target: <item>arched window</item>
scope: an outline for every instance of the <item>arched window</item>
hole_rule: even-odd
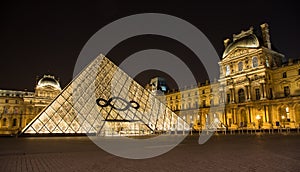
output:
[[[13,127],[17,126],[17,119],[15,117],[13,120],[13,124],[12,125]]]
[[[240,103],[245,102],[245,94],[243,89],[239,89],[238,94],[239,101]]]
[[[242,71],[243,69],[243,62],[239,62],[238,65],[238,71]]]
[[[280,107],[279,110],[279,118],[281,122],[290,122],[290,115],[289,108],[287,107]]]
[[[2,121],[2,126],[6,126],[7,124],[7,119],[5,117]]]
[[[258,65],[258,61],[257,57],[253,57],[252,62],[253,69],[254,67],[255,69]]]

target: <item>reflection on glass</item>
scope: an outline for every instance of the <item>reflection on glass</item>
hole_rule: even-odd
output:
[[[100,55],[67,86],[58,97],[29,124],[22,132],[30,134],[51,133],[85,133],[101,135],[120,135],[143,134],[148,134],[152,133],[156,130],[160,130],[166,132],[173,130],[188,130],[189,127],[184,120],[179,117],[141,86],[115,65],[110,60],[105,57]],[[101,98],[107,100],[113,97],[118,97],[122,98],[109,102],[118,108],[111,108],[110,106],[100,107],[96,104],[96,99]],[[117,110],[127,106],[126,101],[134,101],[139,104],[139,108],[129,108],[123,111]]]

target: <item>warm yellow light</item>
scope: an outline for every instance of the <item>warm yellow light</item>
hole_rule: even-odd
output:
[[[256,117],[257,120],[260,120],[261,118],[260,114],[259,116],[258,114]]]
[[[283,115],[280,117],[283,119],[285,119],[285,116]]]

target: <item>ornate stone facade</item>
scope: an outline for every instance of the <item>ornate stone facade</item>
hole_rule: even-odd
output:
[[[300,122],[300,60],[291,60],[283,63],[284,59],[284,55],[274,50],[271,45],[268,24],[261,24],[261,34],[255,34],[253,27],[238,34],[234,34],[232,40],[228,39],[224,40],[225,49],[223,54],[222,59],[219,63],[220,69],[220,76],[219,80],[212,83],[207,82],[203,84],[183,89],[179,92],[167,92],[161,99],[165,98],[167,106],[190,124],[196,131],[206,127],[209,122],[216,117],[221,121],[223,125],[230,129],[247,128],[251,129],[264,128],[288,127],[293,128],[298,127]],[[37,84],[34,92],[22,91],[0,90],[0,135],[9,134],[16,134],[23,128],[46,106],[62,91],[58,82],[53,76],[45,75]],[[151,85],[148,85],[148,89],[155,90],[154,86],[163,92],[166,88],[163,80],[157,78],[157,80],[152,80]]]
[[[0,135],[13,135],[19,132],[23,128],[46,106],[61,92],[61,89],[58,81],[52,76],[48,75],[44,75],[38,82],[35,89],[35,92],[23,91],[4,90],[0,90]]]
[[[218,82],[209,84],[200,84],[196,87],[190,88],[180,92],[170,92],[165,95],[166,100],[169,107],[176,112],[180,110],[180,115],[188,121],[196,130],[205,127],[205,123],[215,115],[222,121],[222,123],[230,129],[245,128],[266,128],[287,127],[294,128],[299,126],[300,120],[300,60],[290,60],[284,63],[284,55],[272,49],[270,38],[268,24],[261,24],[261,33],[262,37],[260,39],[254,32],[252,27],[247,31],[243,31],[236,35],[234,33],[232,41],[229,39],[224,40],[225,50],[223,54],[222,59],[219,63],[220,69],[220,77]],[[210,111],[210,107],[214,107],[214,111]]]

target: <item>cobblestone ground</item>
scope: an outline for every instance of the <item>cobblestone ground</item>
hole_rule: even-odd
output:
[[[186,171],[190,172],[197,171],[300,171],[300,135],[277,135],[216,135],[203,145],[197,143],[198,136],[189,136],[179,145],[174,149],[167,153],[154,158],[141,160],[133,160],[121,158],[107,153],[99,148],[90,141],[88,137],[33,137],[11,138],[0,138],[0,171],[6,172],[13,171],[26,171],[30,172],[39,171],[120,171],[130,172],[145,171],[165,172],[170,171],[174,172],[181,171]]]

